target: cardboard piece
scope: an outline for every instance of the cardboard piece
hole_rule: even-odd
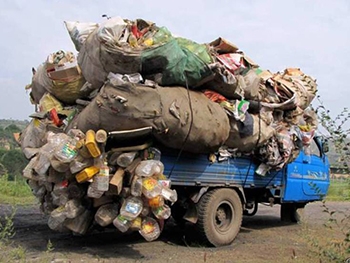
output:
[[[49,71],[48,74],[49,78],[53,80],[71,80],[74,78],[80,77],[81,73],[79,68],[77,66],[75,67],[64,69],[58,69],[53,71]]]
[[[230,53],[234,53],[238,51],[239,49],[236,45],[223,38],[220,37],[210,43],[208,44],[211,46],[220,54]]]

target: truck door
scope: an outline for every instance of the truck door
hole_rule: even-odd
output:
[[[284,190],[282,197],[282,202],[304,202],[316,200],[320,200],[322,195],[327,193],[329,185],[329,164],[328,159],[321,150],[321,143],[316,137],[311,144],[311,155],[307,156],[302,150],[294,162],[288,164],[286,171],[286,178]]]
[[[311,155],[307,157],[304,153],[303,164],[303,191],[305,195],[310,196],[320,195],[325,195],[327,192],[329,184],[329,165],[328,160],[324,154],[321,150],[321,146],[320,141],[315,138],[311,143]]]

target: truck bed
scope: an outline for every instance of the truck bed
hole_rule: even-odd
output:
[[[244,157],[234,158],[230,158],[221,162],[209,163],[208,155],[200,154],[194,154],[182,153],[179,159],[177,160],[177,152],[162,152],[162,162],[164,163],[165,169],[164,174],[172,180],[172,185],[193,186],[241,186],[247,188],[267,188],[272,185],[274,188],[282,186],[285,169],[278,171],[272,171],[264,177],[255,174],[257,164],[249,158]]]

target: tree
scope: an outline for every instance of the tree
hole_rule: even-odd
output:
[[[28,162],[24,156],[20,149],[16,149],[12,150],[0,150],[0,162],[2,165],[6,170],[9,176],[9,180],[13,180],[16,176],[20,176],[21,175],[23,170],[27,164]]]

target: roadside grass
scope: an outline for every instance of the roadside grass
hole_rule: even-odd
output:
[[[0,262],[14,262],[12,261],[21,262],[25,262],[26,258],[26,251],[23,247],[15,245],[11,239],[15,236],[15,232],[13,220],[16,212],[16,208],[12,207],[10,214],[8,214],[0,218]]]
[[[326,197],[326,201],[350,201],[350,181],[348,180],[331,180],[331,181],[327,196]]]
[[[28,205],[35,204],[36,200],[32,193],[30,188],[27,184],[25,180],[21,178],[13,181],[8,181],[8,175],[4,175],[0,177],[0,203],[2,204],[21,205]]]
[[[350,182],[348,178],[347,180],[331,180],[330,186],[326,198],[322,203],[323,212],[326,218],[321,229],[314,229],[311,225],[303,224],[303,235],[307,242],[310,248],[310,251],[322,262],[330,262],[343,263],[350,258],[350,215],[348,210],[343,211],[331,208],[326,201],[337,201],[350,202]]]

